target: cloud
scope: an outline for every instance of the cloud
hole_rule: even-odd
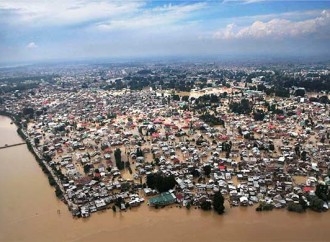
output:
[[[76,0],[54,0],[50,1],[30,0],[27,4],[26,0],[18,0],[14,1],[10,0],[0,1],[0,10],[5,11],[13,17],[8,19],[8,24],[16,23],[19,24],[24,23],[36,26],[53,25],[67,25],[78,24],[83,22],[94,21],[122,15],[123,14],[133,13],[139,8],[146,4],[142,1],[112,1],[108,0],[100,1]]]
[[[31,42],[27,44],[26,47],[26,48],[31,49],[39,48],[37,47],[39,46],[34,43],[36,42]]]
[[[270,20],[266,22],[261,21],[257,21],[253,22],[250,26],[239,27],[234,24],[229,24],[223,29],[214,33],[213,37],[217,39],[245,39],[243,38],[255,39],[272,38],[281,39],[291,37],[300,37],[309,35],[314,34],[315,36],[329,38],[330,36],[329,30],[330,18],[330,10],[323,10],[317,17],[310,19],[299,21],[294,21],[281,18],[275,18]]]
[[[100,30],[104,30],[129,29],[133,29],[149,27],[160,27],[181,21],[188,18],[191,14],[200,10],[206,7],[206,3],[193,3],[195,4],[183,5],[173,5],[169,4],[161,7],[158,7],[143,11],[135,15],[130,18],[124,18],[116,19],[109,21],[102,22],[97,24],[97,28]]]
[[[75,25],[89,28],[94,26],[99,30],[129,29],[136,28],[156,26],[162,26],[167,24],[176,23],[181,20],[187,19],[190,15],[206,7],[207,3],[196,2],[189,4],[165,4],[161,6],[150,6],[146,4],[148,0],[126,1],[117,1],[107,0],[99,1],[77,0],[54,0],[50,1],[30,0],[28,4],[25,0],[19,0],[15,1],[9,0],[0,1],[0,13],[6,14],[6,18],[0,18],[0,22],[4,22],[6,26],[16,25],[15,27],[23,26],[36,28],[60,26],[61,27]]]

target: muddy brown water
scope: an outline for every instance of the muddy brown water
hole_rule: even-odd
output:
[[[24,145],[0,150],[0,241],[95,241],[127,241],[131,242],[140,241],[223,241],[330,241],[330,212],[320,214],[312,212],[301,214],[295,214],[282,210],[260,213],[255,212],[254,207],[240,208],[230,208],[226,205],[226,215],[220,216],[212,212],[205,212],[194,209],[188,210],[174,206],[156,210],[149,207],[145,204],[126,212],[120,212],[114,213],[110,210],[93,214],[89,219],[74,219],[67,209],[66,205],[56,199],[53,189],[49,185],[46,177],[41,170],[26,146]],[[16,127],[10,124],[10,119],[0,116],[0,144],[9,144],[21,141],[16,132]]]

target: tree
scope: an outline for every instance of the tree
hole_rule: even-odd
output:
[[[328,186],[323,184],[321,184],[319,183],[316,187],[315,194],[316,196],[324,201],[327,201],[328,191]]]
[[[199,177],[200,176],[200,172],[196,169],[195,168],[190,172],[191,176],[192,174],[194,178]]]
[[[191,203],[189,201],[186,206],[187,209],[189,210],[191,207]]]
[[[314,211],[320,212],[324,209],[323,208],[324,201],[316,196],[310,196],[309,200],[310,204],[310,208]]]
[[[40,142],[39,138],[35,137],[34,139],[34,143],[37,145],[41,143]]]
[[[224,198],[221,193],[220,191],[219,191],[214,194],[213,203],[213,207],[215,211],[219,214],[223,214],[225,209],[224,204]]]
[[[305,93],[305,89],[300,88],[295,91],[295,96],[297,96],[304,97]]]
[[[241,99],[240,103],[236,102],[231,103],[229,106],[232,112],[240,114],[250,114],[252,110],[252,106],[249,101],[249,100],[244,98],[242,99]]]
[[[118,148],[117,148],[114,153],[116,164],[116,165],[119,170],[123,170],[124,168],[124,162],[122,162],[121,157],[121,150]]]
[[[264,119],[265,115],[264,111],[262,110],[255,110],[257,111],[253,113],[254,119],[256,121],[262,121]]]
[[[299,204],[294,203],[290,203],[287,208],[288,210],[288,211],[300,213],[304,212],[305,210],[302,205],[298,203]]]
[[[173,189],[176,184],[175,178],[173,175],[167,176],[163,175],[159,173],[152,173],[147,175],[147,180],[146,182],[149,188],[156,189],[160,192],[165,192],[171,189]]]
[[[211,166],[209,165],[207,165],[203,167],[204,173],[207,177],[209,177],[211,173]]]
[[[201,209],[205,211],[211,210],[211,202],[206,200],[202,202],[201,205]]]
[[[124,183],[121,183],[121,190],[122,192],[129,191],[129,190],[131,187],[130,183],[126,182],[122,182]]]
[[[33,115],[34,111],[34,109],[30,107],[25,107],[24,109],[23,107],[22,113],[23,111],[23,115]]]
[[[306,161],[307,159],[307,152],[306,151],[302,151],[300,156],[303,161]]]
[[[212,126],[215,125],[224,125],[224,121],[220,118],[215,116],[215,115],[207,113],[204,114],[199,117],[199,118],[205,122],[206,123]]]
[[[294,150],[295,150],[296,155],[300,157],[300,146],[298,145],[296,145]]]
[[[143,157],[144,155],[143,150],[142,152],[141,148],[137,148],[136,155],[138,157]]]
[[[325,104],[329,103],[329,101],[328,96],[322,96],[319,98],[319,102]]]
[[[304,198],[301,196],[300,195],[299,202],[300,206],[301,205],[304,210],[306,210],[308,207],[308,205]]]
[[[262,83],[263,84],[258,84],[257,86],[257,90],[260,91],[265,91],[267,89],[265,85]]]
[[[147,175],[146,179],[146,183],[148,187],[154,189],[155,187],[156,182],[155,175],[154,173],[151,173]]]
[[[277,87],[279,88],[275,89],[275,95],[279,97],[290,97],[290,91],[288,89],[281,87]]]
[[[268,96],[272,94],[273,92],[274,94],[274,89],[272,88],[266,88],[265,91],[266,95]]]
[[[173,100],[178,101],[180,101],[180,96],[175,94],[176,95],[172,95]]]
[[[84,170],[85,174],[89,173],[89,172],[92,167],[90,164],[86,164],[84,167]]]

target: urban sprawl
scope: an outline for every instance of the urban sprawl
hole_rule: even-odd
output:
[[[87,217],[98,210],[111,209],[115,211],[128,210],[145,202],[156,209],[172,204],[182,207],[209,210],[213,209],[220,214],[230,207],[239,206],[253,206],[258,212],[286,207],[289,211],[302,212],[308,209],[320,212],[328,210],[330,175],[330,128],[329,103],[330,79],[329,66],[325,64],[310,65],[296,64],[260,66],[225,66],[213,63],[141,64],[123,64],[47,66],[42,67],[30,66],[0,69],[0,114],[10,116],[18,126],[18,130],[48,178],[50,185],[55,187],[57,197],[64,201],[74,216]]]

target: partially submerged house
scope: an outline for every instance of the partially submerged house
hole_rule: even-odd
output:
[[[164,206],[169,205],[175,203],[176,199],[176,196],[172,193],[168,192],[164,192],[157,196],[149,199],[148,202],[149,205],[152,206]]]

